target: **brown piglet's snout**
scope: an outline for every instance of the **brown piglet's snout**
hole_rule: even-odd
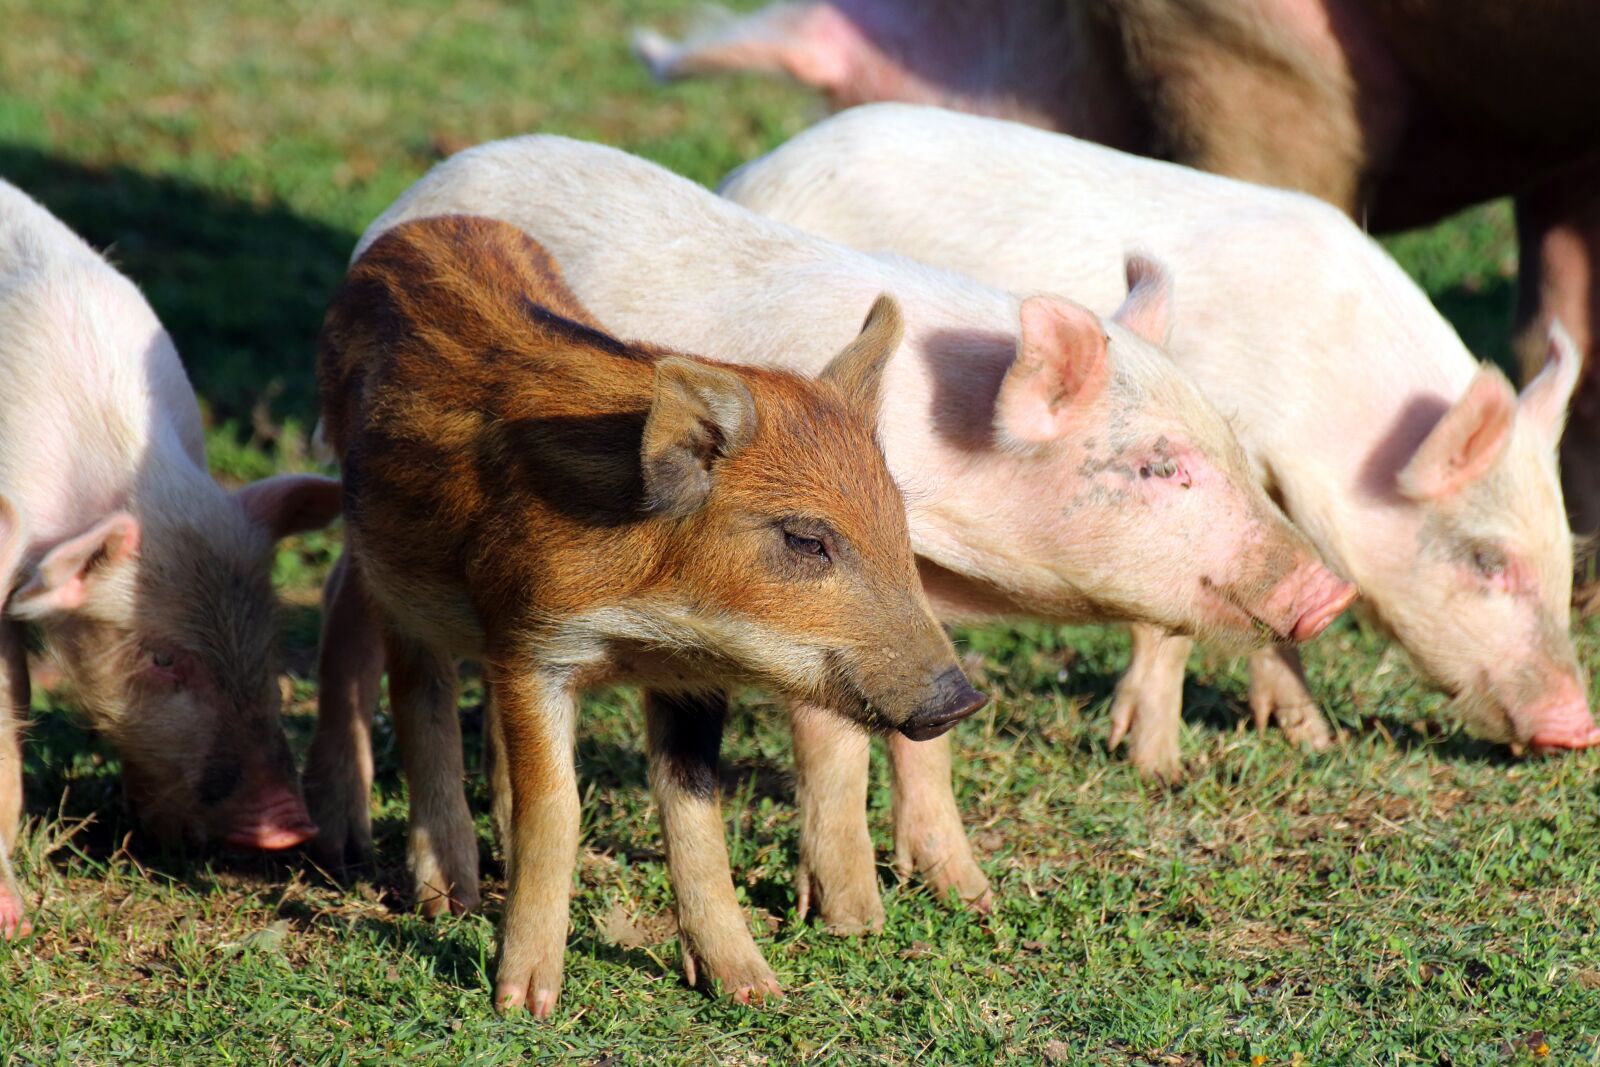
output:
[[[974,688],[959,668],[951,667],[936,676],[926,697],[907,720],[898,725],[900,732],[912,740],[925,741],[938,737],[987,704],[987,697]]]

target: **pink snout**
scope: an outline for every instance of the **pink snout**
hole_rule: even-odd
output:
[[[1282,637],[1299,642],[1308,640],[1320,633],[1352,603],[1358,592],[1355,586],[1339,578],[1319,563],[1312,562],[1302,565],[1283,580],[1269,596],[1263,616]]]
[[[1530,752],[1537,754],[1547,754],[1562,750],[1582,749],[1600,745],[1600,732],[1583,697],[1570,695],[1544,704],[1539,704],[1516,716],[1519,734],[1527,736],[1527,745]]]
[[[239,848],[263,851],[278,851],[296,846],[315,836],[317,829],[299,796],[286,786],[279,784],[266,786],[240,802],[236,816],[224,838],[228,845]]]

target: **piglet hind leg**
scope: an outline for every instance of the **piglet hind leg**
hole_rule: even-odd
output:
[[[30,690],[25,642],[21,627],[15,622],[0,619],[0,940],[14,940],[28,935],[32,929],[19,886],[11,866],[10,855],[17,842],[23,807],[23,785],[21,743],[21,726],[29,708]]]
[[[496,740],[509,798],[505,845],[508,894],[500,932],[500,955],[495,978],[495,1006],[501,1013],[526,1008],[537,1018],[547,1018],[553,1011],[560,991],[569,918],[569,899],[580,831],[580,807],[574,760],[575,700],[562,679],[549,677],[521,664],[485,664],[486,679],[498,728]]]
[[[868,827],[866,810],[870,766],[869,737],[828,710],[803,703],[791,703],[789,710],[796,764],[796,800],[800,816],[799,861],[796,874],[797,912],[803,920],[814,908],[828,931],[848,935],[880,931],[885,917],[879,890],[875,852]]]
[[[1264,731],[1269,721],[1275,721],[1290,742],[1306,746],[1315,751],[1325,751],[1334,744],[1334,734],[1310,692],[1298,651],[1291,646],[1274,646],[1255,651],[1250,660],[1249,702],[1256,728]]]
[[[1129,668],[1117,684],[1112,703],[1112,728],[1108,746],[1113,750],[1126,738],[1131,760],[1144,776],[1171,784],[1182,780],[1184,771],[1180,748],[1183,682],[1192,640],[1149,625],[1136,623],[1131,626],[1132,650]]]
[[[894,827],[897,872],[903,877],[919,875],[942,900],[953,890],[960,901],[985,913],[991,909],[994,897],[987,877],[978,864],[965,831],[953,792],[952,747],[949,733],[928,741],[914,741],[895,733],[887,739],[893,783]]]
[[[384,665],[381,628],[363,589],[358,570],[347,553],[335,566],[324,591],[324,610],[318,668],[318,718],[302,780],[311,819],[320,829],[307,848],[314,862],[335,877],[346,877],[350,867],[368,861],[372,852],[370,801],[373,777],[371,726]]]
[[[659,808],[670,880],[673,887],[687,975],[692,983],[701,964],[712,984],[740,1004],[759,1003],[782,994],[778,981],[758,949],[734,893],[720,807],[717,768],[726,703],[724,694],[669,695],[651,692],[646,699],[650,780]]]
[[[477,839],[462,785],[463,762],[459,715],[456,705],[457,680],[454,662],[445,654],[392,632],[385,634],[385,658],[389,668],[391,711],[409,793],[408,858],[413,877],[417,906],[430,918],[449,911],[458,914],[476,907],[479,901]]]

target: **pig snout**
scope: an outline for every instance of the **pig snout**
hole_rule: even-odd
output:
[[[1346,609],[1357,596],[1357,589],[1328,570],[1322,564],[1313,561],[1302,564],[1281,581],[1269,595],[1261,618],[1282,638],[1298,642],[1308,640],[1320,633]]]
[[[1534,754],[1547,754],[1563,750],[1583,749],[1600,745],[1600,731],[1580,690],[1575,686],[1564,686],[1549,698],[1512,713],[1518,736],[1525,737],[1528,750]]]
[[[238,801],[230,824],[224,835],[225,842],[232,847],[262,851],[275,851],[291,848],[313,838],[318,833],[301,798],[294,790],[283,784],[274,783],[259,788]]]
[[[951,667],[940,674],[935,680],[929,695],[904,723],[899,724],[898,728],[903,735],[914,741],[925,741],[938,737],[987,704],[987,697],[973,688],[959,668]]]

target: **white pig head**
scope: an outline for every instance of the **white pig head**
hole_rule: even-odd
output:
[[[1128,297],[1108,324],[1080,305],[1046,295],[1023,301],[1018,352],[997,393],[994,428],[997,445],[1029,468],[1025,488],[1039,500],[1039,522],[1019,533],[1029,554],[1061,553],[1063,544],[1077,545],[1083,553],[1071,563],[1088,592],[1103,603],[1123,603],[1123,616],[1181,629],[1183,619],[1210,619],[1207,637],[1235,646],[1293,634],[1312,608],[1307,598],[1337,598],[1339,583],[1321,571],[1310,545],[1269,499],[1226,421],[1160,349],[1170,329],[1171,282],[1162,266],[1139,255],[1127,260]],[[1147,587],[1142,606],[1121,601],[1112,591],[1127,586],[1129,574],[1140,575]]]
[[[1579,356],[1564,330],[1552,328],[1547,366],[1518,397],[1501,371],[1485,364],[1432,428],[1397,474],[1396,489],[1411,514],[1414,543],[1399,544],[1384,564],[1391,573],[1373,577],[1374,606],[1424,670],[1454,697],[1468,722],[1490,739],[1539,748],[1579,747],[1600,740],[1588,709],[1585,684],[1568,635],[1574,554],[1556,467],[1556,450],[1579,369]]]
[[[129,798],[145,827],[166,840],[222,838],[249,847],[284,847],[308,836],[309,824],[295,790],[295,775],[279,720],[281,697],[277,682],[275,600],[270,580],[274,541],[286,535],[326,525],[339,513],[339,483],[317,476],[291,475],[263,480],[228,496],[207,479],[204,493],[187,492],[176,506],[160,494],[107,516],[45,552],[6,603],[6,614],[35,625],[47,652],[60,665],[78,704],[121,753]]]

